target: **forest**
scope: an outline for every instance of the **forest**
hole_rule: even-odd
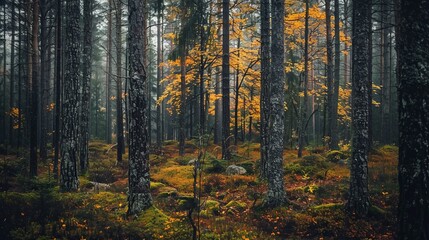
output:
[[[429,240],[429,0],[0,0],[0,239],[193,239],[378,239]]]

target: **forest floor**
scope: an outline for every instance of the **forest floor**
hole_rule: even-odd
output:
[[[350,153],[346,151],[326,151],[321,148],[307,149],[299,160],[296,150],[285,150],[284,155],[285,184],[288,198],[293,204],[273,209],[261,208],[267,183],[258,179],[259,144],[245,143],[237,147],[230,162],[219,160],[221,153],[220,147],[213,145],[200,150],[193,140],[186,143],[186,156],[178,157],[177,142],[170,141],[165,143],[161,151],[150,156],[151,172],[151,189],[155,205],[139,216],[126,216],[127,206],[127,153],[122,164],[116,164],[116,150],[101,142],[90,142],[90,170],[80,178],[80,191],[72,193],[60,193],[57,185],[53,179],[51,158],[39,164],[39,177],[30,181],[26,175],[27,161],[14,155],[0,155],[0,220],[0,235],[5,239],[192,239],[192,228],[187,214],[192,205],[193,183],[193,165],[188,162],[197,158],[199,151],[203,150],[203,170],[201,176],[201,210],[199,220],[194,214],[194,220],[200,227],[200,239],[395,239],[396,209],[398,199],[397,170],[397,146],[383,146],[371,151],[369,166],[369,187],[372,205],[368,217],[361,219],[347,215],[344,211],[344,205],[347,198],[349,181],[348,158]],[[241,175],[226,175],[225,168],[233,164],[243,167],[248,173]]]

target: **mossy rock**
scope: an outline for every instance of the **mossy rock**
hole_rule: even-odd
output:
[[[231,201],[224,207],[229,208],[239,211],[242,211],[246,209],[247,205],[246,203],[239,201],[231,200],[233,201]]]
[[[178,196],[178,190],[172,187],[160,187],[159,190],[159,194],[156,196],[159,198],[176,197]]]
[[[195,207],[196,205],[195,201],[193,196],[180,196],[178,200],[178,205],[177,205],[179,210],[186,211],[191,209]]]
[[[154,181],[150,182],[150,190],[152,191],[157,190],[161,188],[166,186],[166,185],[160,182],[152,182]]]
[[[237,164],[237,166],[243,167],[246,170],[247,174],[251,175],[255,173],[255,164],[253,162],[247,161],[249,162],[245,162]]]
[[[201,211],[201,215],[205,217],[210,217],[216,215],[217,217],[220,213],[220,204],[218,201],[212,200],[208,200],[204,202],[202,208],[203,208]]]
[[[333,151],[329,151],[326,155],[326,159],[330,162],[337,163],[341,160],[344,160],[348,158],[348,155],[343,152],[336,150],[331,150]]]

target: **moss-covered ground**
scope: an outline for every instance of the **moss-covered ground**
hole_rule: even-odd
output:
[[[268,185],[258,177],[259,144],[245,143],[235,148],[231,162],[220,160],[220,147],[213,145],[206,147],[207,152],[204,156],[201,186],[201,208],[199,222],[201,239],[395,239],[397,193],[397,159],[398,149],[394,146],[385,146],[374,149],[371,153],[369,164],[369,186],[372,205],[368,217],[361,219],[344,213],[344,205],[347,198],[349,180],[348,160],[350,153],[345,151],[326,151],[320,148],[305,150],[303,159],[298,158],[295,150],[284,150],[285,186],[290,203],[275,209],[262,208],[262,203]],[[150,155],[151,169],[151,189],[155,205],[138,216],[127,216],[127,153],[122,164],[115,161],[116,150],[101,142],[91,142],[90,147],[90,170],[80,177],[80,191],[72,193],[60,193],[53,175],[51,158],[39,163],[39,177],[30,180],[26,175],[27,159],[13,155],[0,155],[0,235],[2,239],[191,239],[192,228],[187,215],[193,200],[193,165],[187,164],[198,156],[198,147],[192,142],[187,143],[186,156],[179,157],[176,142],[167,142],[160,151]],[[225,174],[226,167],[232,164],[244,167],[248,172],[244,175],[229,176]]]

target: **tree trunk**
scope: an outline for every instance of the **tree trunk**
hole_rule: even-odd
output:
[[[230,147],[230,86],[229,79],[230,75],[229,52],[229,4],[230,6],[229,0],[223,0],[222,6],[223,8],[222,15],[223,23],[223,27],[222,36],[223,34],[222,43],[222,105],[222,159],[228,160],[231,158]]]
[[[145,20],[146,6],[143,1],[137,0],[130,0],[128,3],[128,13],[129,29],[128,40],[130,72],[130,92],[129,98],[130,104],[129,108],[130,114],[130,127],[129,166],[129,184],[128,207],[128,214],[137,214],[153,205],[150,190],[149,157],[148,138],[148,109],[146,91],[147,73],[145,67],[145,63],[144,38],[146,29],[142,28]]]
[[[308,51],[309,45],[309,0],[305,0],[305,31],[304,42],[305,40],[304,47],[304,79],[302,87],[304,94],[302,104],[300,101],[300,114],[299,118],[298,143],[298,157],[301,159],[304,146],[304,140],[306,136],[306,129],[305,125],[307,113],[307,100],[308,102],[307,95],[308,80],[309,70],[309,55]]]
[[[57,0],[56,3],[56,51],[55,82],[55,127],[54,146],[55,144],[54,151],[54,157],[53,164],[54,178],[58,180],[58,165],[60,146],[60,138],[61,134],[60,132],[61,128],[60,124],[61,110],[61,92],[62,86],[61,81],[62,59],[62,43],[61,39],[62,35],[61,28],[62,30],[62,16],[61,11],[62,9],[61,0]]]
[[[89,132],[90,98],[91,100],[90,89],[91,74],[92,50],[92,0],[83,0],[83,52],[82,57],[83,61],[82,66],[82,94],[81,98],[82,104],[81,108],[80,131],[80,168],[82,173],[86,172],[88,165],[89,161],[88,156]]]
[[[399,125],[400,136],[399,141],[399,206],[398,210],[399,232],[399,239],[425,240],[429,239],[429,154],[429,97],[428,93],[429,87],[429,54],[427,50],[429,46],[429,2],[424,0],[409,1],[405,0],[397,0],[399,13],[397,23],[397,44],[398,62],[397,75],[398,79]]]
[[[48,63],[47,61],[49,53],[48,38],[48,23],[47,25],[48,17],[48,8],[46,0],[40,0],[40,50],[41,48],[40,57],[40,88],[39,92],[40,92],[39,98],[40,102],[40,108],[38,112],[40,116],[38,120],[40,125],[39,137],[40,141],[39,145],[40,151],[40,159],[45,160],[47,157],[47,112],[46,110],[48,106],[47,99],[46,86],[49,81],[49,75],[47,75],[47,67]]]
[[[368,81],[369,67],[368,62],[370,54],[369,41],[368,37],[369,33],[369,25],[372,23],[370,18],[371,14],[370,7],[372,4],[372,0],[365,0],[360,2],[353,1],[353,7],[352,60],[353,67],[352,70],[352,134],[352,150],[350,175],[350,186],[347,206],[347,210],[351,213],[360,216],[365,216],[368,212],[370,206],[368,189],[368,149],[369,144],[368,140],[369,112]]]
[[[331,142],[330,149],[338,149],[339,138],[338,125],[338,106],[339,96],[340,74],[340,64],[341,54],[340,33],[339,0],[334,0],[334,4],[335,26],[335,56],[334,80],[333,99],[332,104],[333,102],[332,111],[332,119],[331,132],[332,130],[331,138]]]
[[[112,92],[111,94],[112,64],[112,23],[113,17],[112,19],[113,5],[112,0],[108,0],[109,6],[108,12],[107,41],[107,61],[106,66],[107,64],[106,83],[107,87],[106,94],[106,141],[109,145],[112,141],[112,113],[111,100]]]
[[[162,16],[163,0],[158,0],[158,7],[157,12],[158,10],[157,19],[157,67],[156,65],[157,71],[157,101],[156,124],[157,134],[156,132],[157,140],[157,147],[160,149],[162,146],[162,136],[163,138],[162,130],[161,109],[162,105],[163,104],[158,102],[162,94],[161,76],[162,72],[161,61],[162,53],[161,48],[162,40],[161,36],[162,30],[162,25],[161,20]]]
[[[327,138],[328,142],[329,148],[332,149],[332,139],[335,134],[333,131],[334,119],[334,91],[333,60],[332,42],[331,17],[331,0],[325,0],[326,4],[325,6],[326,22],[326,31],[327,53],[327,68],[326,72],[327,80],[327,98],[328,118],[327,123],[328,125],[326,133]]]
[[[185,137],[186,139],[185,130],[185,122],[186,100],[186,51],[186,47],[184,42],[182,42],[180,48],[181,48],[180,59],[180,66],[181,80],[180,89],[181,95],[180,100],[179,121],[179,155],[182,156],[184,155],[185,145]],[[192,114],[190,114],[191,116],[192,118]]]
[[[61,173],[60,186],[63,191],[76,191],[79,185],[77,164],[78,162],[78,147],[79,109],[80,105],[79,92],[79,74],[81,54],[80,50],[81,46],[80,13],[80,0],[70,0],[66,2],[65,15],[65,29],[64,68],[64,96],[62,118],[63,122],[61,154]]]
[[[30,127],[31,131],[30,138],[30,176],[37,176],[37,143],[38,109],[38,73],[39,67],[38,63],[39,61],[38,46],[39,16],[39,0],[33,0],[33,17],[32,40],[32,71],[31,84],[32,88],[31,93],[32,98],[31,105],[31,118]]]
[[[239,95],[240,88],[239,77],[240,73],[239,62],[237,65],[236,74],[235,89],[235,93],[234,110],[235,108],[234,115],[234,145],[237,146],[238,142],[238,113],[239,109],[238,108],[239,104],[239,100],[240,94]],[[238,38],[237,43],[237,58],[240,59],[240,42],[241,44],[240,38]]]
[[[116,98],[117,130],[117,162],[122,162],[122,155],[124,152],[124,146],[125,148],[124,139],[123,119],[122,96],[122,5],[121,0],[117,0],[116,3],[116,54],[117,52],[116,65],[117,68],[116,73],[116,82],[117,94]]]
[[[272,28],[271,49],[272,60],[271,71],[271,76],[270,107],[271,111],[269,117],[269,160],[268,190],[266,203],[270,206],[278,206],[284,203],[286,195],[284,188],[283,152],[284,146],[284,101],[285,79],[285,75],[284,71],[285,67],[284,62],[284,30],[285,4],[284,0],[273,0],[271,8],[272,12],[272,18],[273,24]]]
[[[261,178],[266,179],[268,175],[268,143],[269,137],[268,130],[268,126],[270,110],[270,65],[270,20],[270,0],[261,0],[261,82],[260,111],[260,132],[261,138],[260,142],[261,162]]]
[[[15,2],[11,0],[11,45],[10,66],[10,90],[9,103],[10,107],[9,112],[13,112],[11,111],[16,107],[14,103],[14,99],[15,93],[14,95],[15,79],[15,24]],[[10,114],[9,121],[9,143],[12,148],[15,144],[14,143],[14,130],[13,132],[14,126],[14,115]]]

